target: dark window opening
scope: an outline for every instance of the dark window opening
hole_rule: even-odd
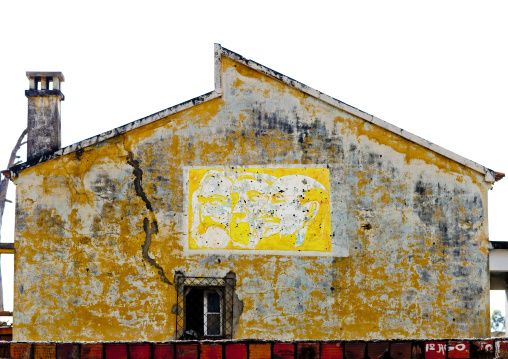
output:
[[[223,294],[224,288],[221,287],[209,288],[185,287],[185,305],[184,309],[185,321],[184,319],[185,327],[184,336],[189,339],[211,336],[222,336],[223,306]]]
[[[228,274],[225,278],[203,277],[186,277],[180,273],[175,274],[175,287],[177,291],[177,296],[178,310],[176,314],[176,339],[199,339],[206,338],[213,339],[224,338],[228,339],[232,338],[233,309],[233,295],[235,283],[235,277],[233,273]]]

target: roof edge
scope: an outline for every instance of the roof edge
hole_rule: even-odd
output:
[[[478,172],[483,174],[486,182],[496,182],[503,177],[496,176],[496,172],[488,168],[433,143],[358,109],[302,83],[256,62],[245,58],[239,54],[227,49],[216,43],[214,47],[214,90],[210,92],[140,119],[73,144],[60,149],[50,154],[44,155],[14,166],[10,168],[11,178],[15,178],[22,171],[38,164],[94,145],[127,132],[202,103],[222,96],[221,57],[225,56],[243,64],[255,70],[278,80],[311,96],[395,134]]]
[[[225,48],[221,48],[222,54],[253,69],[278,80],[311,96],[373,124],[443,156],[465,166],[483,174],[486,182],[495,182],[502,179],[497,176],[495,171],[488,168],[455,153],[400,128],[336,99],[306,85],[256,62],[245,58],[239,54]]]
[[[13,166],[9,168],[10,178],[16,178],[21,171],[47,161],[75,152],[120,135],[132,130],[151,123],[174,114],[210,100],[220,97],[214,90],[205,94],[163,110],[124,125],[102,133],[73,144],[62,148],[49,154],[37,157],[29,161]]]

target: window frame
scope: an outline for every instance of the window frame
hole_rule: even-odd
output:
[[[224,303],[223,305],[224,299],[224,287],[211,287],[213,288],[203,289],[203,304],[204,326],[203,331],[206,338],[208,336],[213,337],[220,337],[223,335],[224,327]],[[220,333],[218,334],[208,334],[208,323],[209,319],[208,315],[216,315],[218,314],[219,316],[220,327],[219,325]],[[208,293],[217,293],[219,296],[219,312],[208,312]]]
[[[235,275],[230,272],[224,278],[216,277],[196,277],[186,276],[180,272],[175,273],[175,287],[177,294],[177,302],[175,339],[179,340],[185,339],[186,323],[186,298],[191,289],[194,288],[203,291],[203,305],[206,306],[207,303],[205,299],[206,293],[213,290],[219,291],[220,299],[220,335],[209,335],[206,328],[207,320],[207,314],[213,314],[208,312],[206,307],[204,310],[203,316],[204,326],[203,331],[204,335],[196,339],[232,339],[233,333],[233,314],[234,288],[236,284]]]

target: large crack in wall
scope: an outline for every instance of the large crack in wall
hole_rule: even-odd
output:
[[[127,163],[133,167],[135,194],[142,199],[150,213],[150,218],[144,216],[143,223],[143,227],[145,234],[145,240],[142,246],[142,258],[158,271],[161,280],[165,283],[172,285],[172,284],[166,276],[163,268],[154,260],[156,259],[150,257],[149,252],[152,236],[158,234],[158,224],[154,214],[152,206],[147,196],[142,187],[142,180],[143,172],[139,165],[139,161],[134,159],[133,153],[129,150],[128,155]]]

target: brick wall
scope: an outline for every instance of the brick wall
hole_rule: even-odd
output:
[[[274,341],[217,341],[150,343],[137,342],[107,343],[52,343],[0,342],[0,358],[21,359],[199,359],[290,359],[310,358],[323,359],[335,358],[342,359],[458,359],[478,358],[482,359],[497,358],[508,358],[508,340],[493,339],[481,340],[383,341],[349,341],[345,342],[317,341],[282,342]]]

